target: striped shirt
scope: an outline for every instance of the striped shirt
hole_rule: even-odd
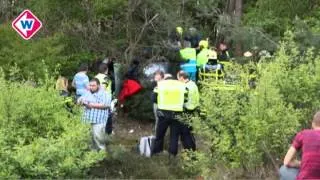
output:
[[[94,124],[106,123],[109,115],[109,109],[104,109],[88,108],[84,107],[84,113],[82,119],[83,121]],[[101,89],[97,92],[93,93],[89,92],[84,95],[83,98],[84,101],[90,103],[96,103],[103,104],[106,106],[110,107],[111,103],[111,95],[102,89]]]
[[[300,170],[297,178],[298,180],[303,179],[320,179],[320,130],[304,130],[298,133],[293,141],[292,146],[297,150],[301,150],[302,152],[302,156]]]

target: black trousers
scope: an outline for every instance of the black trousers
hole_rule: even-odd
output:
[[[163,149],[164,143],[164,137],[169,126],[170,128],[170,136],[169,153],[173,155],[176,155],[178,151],[178,145],[179,137],[181,137],[181,140],[183,145],[185,149],[190,149],[194,150],[196,149],[195,140],[191,132],[191,128],[190,128],[185,124],[177,120],[177,115],[175,112],[169,111],[158,110],[158,114],[159,120],[156,132],[156,137],[154,146],[153,150],[153,154],[159,153],[164,150]]]
[[[178,151],[178,145],[179,137],[181,137],[182,144],[185,149],[192,150],[196,150],[196,146],[194,137],[192,133],[191,132],[191,127],[175,119],[174,119],[171,124],[170,130],[170,143],[169,150],[170,154],[175,155],[177,155]]]
[[[156,129],[156,136],[152,153],[153,154],[159,153],[163,151],[164,142],[164,138],[167,130],[168,128],[171,124],[174,117],[174,113],[170,111],[158,110],[157,113],[159,120]]]
[[[105,129],[105,131],[109,136],[112,132],[113,128],[113,121],[112,123],[113,119],[112,114],[110,111],[109,114]]]

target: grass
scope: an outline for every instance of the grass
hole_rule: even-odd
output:
[[[155,156],[151,158],[140,156],[134,146],[130,149],[123,145],[109,145],[108,156],[105,160],[101,162],[91,169],[89,174],[90,178],[104,178],[113,179],[117,178],[126,179],[182,179],[189,178],[184,172],[180,165],[178,157],[170,160],[168,154],[162,154]]]
[[[127,118],[122,118],[116,121],[114,125],[115,129],[115,134],[107,149],[107,157],[90,169],[87,178],[94,179],[98,178],[102,179],[203,179],[196,174],[194,175],[195,169],[182,169],[182,161],[179,153],[177,158],[169,159],[168,154],[160,154],[149,158],[140,156],[137,149],[138,140],[143,136],[150,135],[152,134],[152,123],[144,121],[131,120]],[[278,179],[276,175],[272,173],[273,171],[269,169],[261,169],[251,173],[244,173],[242,169],[232,170],[222,166],[218,166],[212,167],[210,179],[221,179],[225,180],[234,179],[265,179],[269,180]],[[199,137],[197,143],[200,151],[205,149],[201,144],[201,140]],[[134,132],[130,133],[133,128]],[[165,140],[169,140],[167,136]],[[194,171],[193,174],[189,171]],[[261,176],[262,171],[265,171]],[[197,165],[201,166],[202,164]]]
[[[151,158],[144,157],[139,155],[137,148],[138,141],[140,137],[152,134],[152,123],[144,121],[131,120],[126,117],[118,117],[114,123],[115,133],[111,142],[107,148],[107,152],[108,156],[102,161],[98,163],[89,170],[88,178],[128,179],[186,179],[186,178],[190,179],[190,175],[185,174],[181,166],[179,158],[169,159],[169,154],[161,154],[154,156]],[[133,133],[128,132],[133,129]]]

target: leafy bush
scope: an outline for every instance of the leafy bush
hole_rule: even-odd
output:
[[[72,38],[67,37],[61,33],[57,33],[49,37],[43,38],[37,38],[36,36],[32,39],[28,41],[23,40],[9,25],[5,24],[0,25],[1,34],[0,35],[0,65],[4,70],[5,74],[8,75],[10,69],[15,66],[20,69],[19,76],[15,78],[20,80],[32,77],[35,79],[44,79],[46,73],[52,74],[59,66],[59,70],[66,76],[72,76],[76,71],[81,62],[87,62],[94,59],[91,53],[71,50],[69,44],[73,44]],[[46,72],[46,67],[49,72]]]
[[[89,127],[81,123],[79,115],[70,115],[63,107],[63,101],[54,90],[45,86],[33,87],[27,84],[5,81],[2,74],[0,81],[0,85],[2,92],[0,95],[0,121],[1,125],[0,134],[0,177],[11,178],[42,178],[81,177],[85,174],[87,169],[106,155],[102,152],[100,153],[89,151],[90,137],[90,131]]]
[[[292,138],[296,132],[305,127],[310,125],[309,120],[315,111],[319,109],[320,105],[319,100],[319,86],[320,68],[319,57],[315,56],[312,48],[305,52],[300,52],[294,42],[292,33],[287,33],[286,40],[281,45],[274,59],[270,62],[262,61],[259,65],[259,74],[256,89],[246,90],[244,88],[233,91],[216,91],[209,87],[202,88],[202,104],[201,108],[207,112],[207,116],[200,120],[199,118],[193,118],[192,123],[196,133],[203,138],[203,142],[205,148],[201,151],[199,157],[205,156],[210,158],[208,165],[208,160],[203,160],[205,165],[201,167],[201,173],[209,176],[213,174],[209,170],[213,165],[218,166],[222,165],[231,168],[240,168],[254,173],[256,168],[261,168],[272,165],[276,168],[281,164],[281,160],[285,153]]]

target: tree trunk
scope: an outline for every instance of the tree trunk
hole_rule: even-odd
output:
[[[243,11],[243,0],[236,0],[235,3],[235,7],[234,18],[234,22],[236,26],[239,26],[241,23],[241,19]]]
[[[234,14],[235,6],[235,0],[229,0],[227,6],[228,4],[227,10],[227,14],[232,18]]]
[[[235,4],[234,21],[235,27],[237,27],[241,25],[241,19],[243,11],[243,0],[235,0]],[[235,52],[237,56],[242,56],[242,50],[241,41],[237,41],[239,42],[236,42],[236,47]]]

